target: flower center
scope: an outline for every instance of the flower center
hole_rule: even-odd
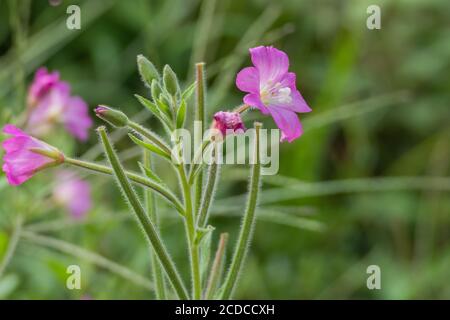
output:
[[[270,88],[262,88],[260,93],[261,99],[262,102],[267,106],[277,104],[288,104],[292,102],[291,91],[292,90],[288,87],[281,87],[281,83],[277,83]]]

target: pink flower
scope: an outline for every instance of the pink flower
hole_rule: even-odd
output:
[[[296,87],[296,76],[293,72],[288,72],[289,64],[288,56],[284,52],[272,47],[260,46],[249,50],[254,67],[246,67],[239,72],[236,79],[236,85],[240,90],[249,93],[244,97],[244,101],[247,105],[258,108],[265,115],[270,114],[279,128],[282,132],[281,141],[286,140],[290,142],[299,137],[303,132],[301,125],[296,113],[310,112],[311,110]]]
[[[94,124],[88,113],[88,105],[81,97],[77,96],[71,96],[68,101],[64,112],[62,115],[62,121],[66,129],[74,136],[80,140],[83,141],[87,140],[88,136],[89,128]]]
[[[213,128],[218,129],[224,137],[228,133],[240,132],[244,132],[246,129],[244,125],[238,112],[231,112],[222,111],[215,113],[214,117]]]
[[[72,172],[66,171],[58,172],[57,179],[57,183],[53,192],[53,196],[57,203],[67,208],[74,219],[83,219],[91,208],[91,189],[89,183],[75,176]]]
[[[33,82],[29,89],[28,99],[30,111],[27,127],[27,131],[36,136],[42,136],[48,134],[55,123],[59,123],[63,124],[67,131],[80,140],[85,141],[88,137],[88,130],[92,125],[92,121],[88,113],[88,105],[79,97],[71,96],[69,84],[60,80],[58,72],[48,73],[44,67],[37,71]]]
[[[64,155],[57,149],[27,134],[11,124],[7,124],[3,129],[4,133],[14,136],[3,141],[2,145],[6,153],[3,158],[3,164],[2,169],[6,174],[9,184],[18,186],[30,178],[37,172],[42,169],[62,163],[64,160]]]
[[[48,73],[47,68],[39,68],[35,74],[34,80],[29,89],[28,94],[27,101],[29,106],[32,107],[42,98],[46,96],[51,90],[55,88],[66,89],[69,91],[69,87],[67,83],[60,81],[59,73],[56,71],[52,73]]]

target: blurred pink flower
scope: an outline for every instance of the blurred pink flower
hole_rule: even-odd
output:
[[[281,141],[286,140],[290,142],[299,137],[303,132],[301,125],[296,113],[310,112],[311,110],[296,87],[296,76],[293,72],[288,72],[289,64],[288,56],[284,52],[272,47],[259,46],[249,50],[254,67],[246,67],[239,72],[236,79],[236,85],[240,90],[248,93],[244,98],[244,103],[250,106],[258,108],[265,115],[270,114],[281,131]]]
[[[12,135],[12,137],[3,141],[2,145],[6,153],[3,158],[3,164],[2,169],[6,174],[9,184],[18,186],[30,178],[38,171],[47,167],[62,163],[64,160],[64,155],[56,148],[27,134],[11,124],[7,124],[3,129],[4,133]]]
[[[238,131],[244,132],[246,129],[244,125],[238,112],[231,112],[222,111],[215,113],[214,117],[213,128],[218,129],[224,137],[227,133],[234,132],[240,132]]]
[[[91,189],[90,184],[86,181],[82,180],[69,171],[62,171],[57,174],[56,185],[53,191],[53,196],[57,203],[67,208],[71,215],[75,219],[83,219],[91,208]]]
[[[39,68],[36,73],[33,81],[29,88],[27,100],[28,105],[31,107],[33,106],[50,91],[55,88],[65,89],[69,92],[69,87],[67,83],[60,81],[59,72],[56,71],[49,74],[46,68]]]
[[[34,80],[30,87],[28,95],[28,104],[30,111],[27,126],[27,131],[34,135],[40,136],[48,134],[55,123],[62,123],[66,129],[70,133],[78,139],[83,141],[88,138],[88,129],[92,126],[93,122],[88,113],[88,107],[84,100],[79,97],[70,95],[70,85],[66,82],[60,80],[58,72],[48,73],[45,68],[40,68],[36,73]]]

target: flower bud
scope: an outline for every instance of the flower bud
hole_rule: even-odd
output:
[[[215,113],[213,122],[212,127],[220,131],[224,137],[229,132],[235,133],[244,132],[246,129],[238,112],[233,112],[222,111]]]
[[[97,116],[103,120],[109,123],[113,126],[118,128],[127,126],[129,120],[127,116],[122,112],[103,105],[100,105],[94,110]]]
[[[142,55],[138,55],[137,58],[138,69],[141,76],[142,81],[149,87],[151,86],[152,80],[157,79],[160,77],[158,72],[154,65],[146,58]]]
[[[170,95],[175,96],[179,91],[179,86],[178,81],[176,75],[169,65],[165,65],[164,69],[163,70],[163,79],[164,85],[167,91]]]

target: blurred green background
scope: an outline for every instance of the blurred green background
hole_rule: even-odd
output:
[[[306,132],[301,139],[281,147],[279,175],[265,177],[254,241],[235,297],[245,299],[348,299],[353,298],[386,299],[450,299],[450,179],[449,175],[450,139],[450,27],[450,2],[446,0],[349,1],[263,0],[130,0],[65,1],[52,7],[48,1],[4,0],[0,2],[0,124],[17,122],[24,105],[26,89],[36,69],[41,66],[60,71],[63,79],[71,83],[74,92],[84,98],[92,108],[101,103],[117,107],[157,130],[162,129],[139,104],[132,94],[150,95],[138,77],[135,55],[143,53],[160,68],[168,62],[186,86],[193,81],[194,62],[205,61],[208,79],[208,114],[240,104],[243,95],[234,86],[235,75],[243,67],[249,65],[248,48],[259,45],[273,45],[287,52],[301,92],[314,111],[301,117]],[[94,207],[83,222],[75,222],[62,210],[51,203],[52,172],[48,171],[19,187],[8,186],[3,175],[0,180],[0,261],[10,261],[0,273],[0,299],[109,299],[152,298],[149,254],[143,237],[111,179],[101,176],[85,176],[93,186]],[[244,166],[226,167],[223,171],[213,212],[214,244],[220,232],[229,232],[233,245],[244,206],[247,172]],[[177,214],[161,203],[161,232],[186,280],[188,267],[185,241]],[[61,132],[47,139],[70,155],[104,161],[93,130],[89,142],[77,145]],[[120,130],[113,134],[119,151],[128,168],[135,170],[139,152]],[[66,269],[71,263],[82,267],[82,290],[66,290]],[[77,3],[81,9],[81,30],[66,29],[66,7]],[[367,8],[372,3],[381,7],[381,30],[366,29]],[[368,290],[366,267],[377,264],[381,269],[381,290]],[[176,183],[171,171],[161,165],[157,172],[175,188]],[[251,116],[264,121],[266,127],[274,127],[272,119],[261,119],[256,111]]]

